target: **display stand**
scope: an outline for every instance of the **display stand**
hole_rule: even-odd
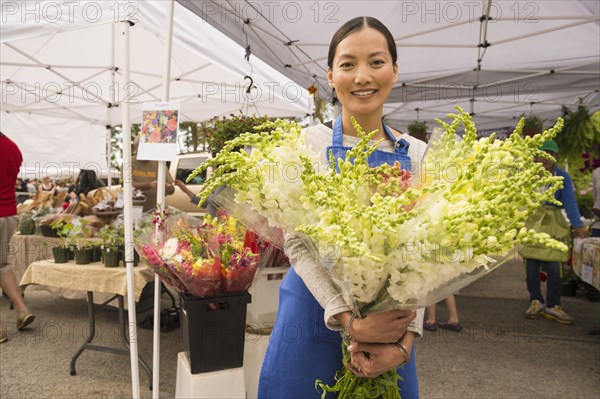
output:
[[[270,335],[261,335],[246,333],[246,342],[244,350],[244,375],[247,395],[246,396],[247,399],[255,399],[258,395],[258,387],[260,374],[267,348],[270,339]]]
[[[244,368],[237,368],[197,374],[192,374],[190,368],[185,352],[178,353],[177,367],[176,388],[175,397],[179,399],[217,399],[221,398],[234,399],[246,399],[246,394],[244,372]]]
[[[252,302],[247,305],[247,317],[246,321],[253,330],[258,330],[272,328],[275,322],[275,318],[278,306],[279,298],[279,289],[282,279],[277,279],[269,280],[269,275],[284,275],[289,271],[289,267],[276,267],[272,268],[264,268],[261,274],[256,277],[254,282],[249,291],[252,296]]]

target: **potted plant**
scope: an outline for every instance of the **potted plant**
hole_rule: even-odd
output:
[[[541,119],[537,116],[533,115],[528,115],[530,116],[525,117],[522,133],[525,136],[532,136],[536,134],[542,133],[543,127],[543,123]]]
[[[90,262],[94,263],[96,262],[100,262],[102,259],[102,243],[98,242],[90,242],[89,245],[91,249]]]
[[[75,239],[75,244],[74,255],[75,263],[81,265],[90,263],[91,254],[92,250],[88,238],[89,232],[90,232],[87,226],[88,222],[86,219],[80,219],[78,224],[73,227],[72,233]]]
[[[58,236],[61,240],[59,246],[53,248],[52,250],[55,263],[66,263],[69,261],[71,248],[70,249],[71,243],[69,239],[69,235],[74,226],[72,223],[59,219],[52,223],[50,226],[52,229]]]
[[[414,121],[408,125],[407,129],[410,135],[419,139],[423,141],[427,142],[427,127],[426,122],[420,121]]]
[[[100,235],[102,239],[102,247],[103,249],[102,254],[104,262],[105,267],[116,267],[119,265],[120,255],[120,247],[123,241],[119,232],[117,228],[116,230],[112,225],[107,225],[100,231]]]

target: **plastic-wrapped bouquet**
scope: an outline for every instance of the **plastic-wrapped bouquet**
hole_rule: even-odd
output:
[[[368,157],[378,146],[369,141],[377,132],[366,133],[355,123],[361,141],[347,153],[345,159],[335,159],[329,154],[332,167],[327,170],[319,167],[319,156],[308,144],[298,125],[281,121],[263,125],[260,132],[244,134],[226,144],[221,152],[198,169],[198,173],[210,166],[216,169],[205,185],[201,196],[205,197],[216,187],[226,184],[235,190],[234,201],[247,213],[247,208],[267,219],[269,225],[305,237],[307,248],[312,248],[338,286],[346,302],[358,314],[397,308],[412,309],[431,305],[500,265],[498,261],[517,245],[535,243],[566,250],[565,246],[545,234],[525,229],[524,223],[534,210],[546,201],[555,202],[553,194],[562,184],[560,178],[551,176],[534,158],[549,156],[538,150],[544,141],[553,137],[562,126],[560,119],[553,128],[533,137],[521,138],[522,120],[506,141],[496,140],[494,136],[478,140],[472,118],[460,108],[450,124],[442,123],[446,131],[429,147],[422,165],[412,173],[401,170],[399,164],[369,167]],[[366,398],[398,398],[395,369],[375,379],[359,378],[345,369],[340,372],[335,387],[317,384],[322,391],[339,391],[339,398],[360,393]],[[465,132],[461,141],[455,134],[462,122]],[[232,151],[241,146],[252,146],[252,152]],[[288,178],[291,167],[297,172],[298,179]],[[343,344],[344,357],[348,355]]]
[[[187,214],[170,208],[153,214],[153,224],[147,223],[135,232],[135,241],[139,252],[162,280],[180,292],[199,297],[215,296],[221,292],[242,292],[249,288],[257,271],[260,246],[254,234],[224,212],[219,213],[215,218],[208,215],[201,221]]]

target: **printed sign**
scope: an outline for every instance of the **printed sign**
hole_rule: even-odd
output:
[[[172,102],[164,102],[162,103],[144,103],[138,150],[136,158],[139,160],[145,160],[168,161],[174,160],[177,154],[177,140],[179,121],[179,104]]]

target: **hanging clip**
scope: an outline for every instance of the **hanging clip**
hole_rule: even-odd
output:
[[[250,82],[246,91],[246,94],[250,94],[252,88],[256,88],[255,87],[253,84],[253,78],[250,76],[246,75],[244,78],[244,80],[249,79],[250,81]]]
[[[247,62],[249,62],[249,59],[251,55],[251,46],[248,44],[245,49],[245,53],[244,57]]]

